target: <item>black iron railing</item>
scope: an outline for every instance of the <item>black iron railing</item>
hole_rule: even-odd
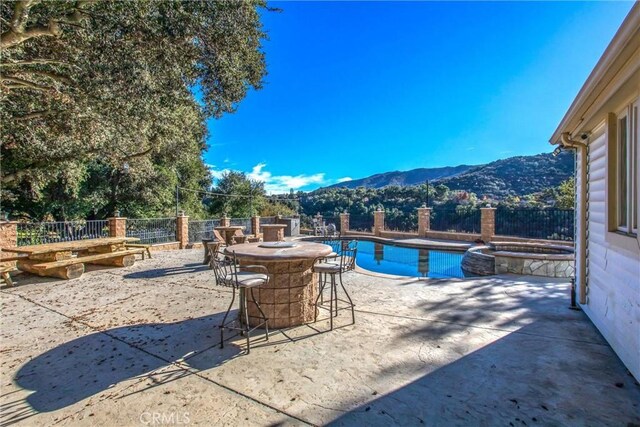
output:
[[[108,221],[104,220],[91,220],[87,221],[44,222],[34,223],[17,223],[17,245],[20,246],[71,241],[96,238],[109,237],[109,232]]]
[[[495,214],[496,234],[501,235],[527,238],[571,241],[574,237],[574,222],[575,212],[571,209],[545,208],[511,208],[499,206],[496,210]]]
[[[349,219],[349,229],[354,231],[371,232],[373,228],[373,213],[368,214],[350,214]]]
[[[172,242],[176,242],[176,218],[159,218],[155,219],[126,219],[126,236],[140,238],[140,243],[149,244],[156,244]]]
[[[434,207],[431,213],[430,225],[430,229],[436,231],[467,233],[480,233],[481,216],[480,209],[476,208],[464,207],[460,206],[455,208],[442,208]]]
[[[413,213],[405,213],[393,214],[385,213],[385,230],[393,231],[408,232],[415,232],[417,229],[417,214]]]
[[[260,225],[263,225],[276,224],[276,217],[274,216],[270,216],[272,217],[260,217]]]
[[[213,234],[214,228],[220,225],[220,219],[210,219],[208,220],[199,220],[189,221],[189,226],[188,237],[190,243],[195,243],[199,242],[203,239],[215,239]]]
[[[251,219],[249,218],[231,218],[230,221],[230,225],[233,226],[242,226],[244,227],[243,232],[245,234],[251,234],[252,232]]]

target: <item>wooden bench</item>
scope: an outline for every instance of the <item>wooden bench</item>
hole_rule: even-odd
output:
[[[0,275],[3,281],[9,286],[13,286],[14,284],[9,273],[17,270],[18,269],[14,266],[0,266]]]
[[[142,260],[146,259],[145,258],[145,250],[150,260],[152,258],[150,250],[151,245],[147,244],[135,244],[127,243],[125,246],[128,248],[143,248],[144,250],[142,253]]]
[[[0,262],[7,262],[16,261],[24,259],[28,259],[28,256],[13,256],[15,257],[10,257],[0,258]]]
[[[37,274],[41,276],[46,276],[59,277],[65,279],[71,279],[79,277],[85,272],[84,263],[103,265],[125,267],[133,265],[135,261],[134,255],[146,252],[143,248],[120,251],[85,255],[84,254],[74,257],[57,261],[45,262],[34,260],[25,260],[19,261],[18,267],[22,270]]]

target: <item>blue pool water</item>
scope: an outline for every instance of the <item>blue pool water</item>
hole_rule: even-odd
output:
[[[356,260],[357,265],[364,269],[380,273],[392,275],[437,278],[461,278],[466,276],[461,268],[463,253],[457,252],[450,252],[438,250],[409,248],[365,241],[358,241],[358,248]]]

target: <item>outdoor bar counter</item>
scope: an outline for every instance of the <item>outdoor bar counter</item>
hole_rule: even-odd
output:
[[[227,254],[235,253],[240,265],[261,265],[267,268],[270,279],[266,286],[262,286],[254,290],[254,295],[268,319],[270,328],[283,328],[299,325],[313,321],[315,317],[315,303],[318,292],[318,285],[317,280],[312,271],[314,260],[319,257],[328,255],[332,252],[332,248],[326,244],[307,242],[275,242],[271,243],[250,243],[235,245],[224,249]],[[260,323],[259,312],[249,295],[248,313],[249,317],[249,324],[253,326]],[[270,245],[280,245],[281,247],[263,247]],[[289,248],[284,245],[295,245]]]

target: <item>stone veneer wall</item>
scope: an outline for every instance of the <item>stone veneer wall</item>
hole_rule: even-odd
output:
[[[554,245],[536,245],[511,242],[497,243],[493,243],[488,246],[479,246],[469,249],[463,257],[462,264],[463,270],[480,275],[504,274],[508,273],[550,277],[569,278],[573,276],[575,271],[574,264],[574,256],[570,248]]]
[[[300,260],[287,262],[279,261],[268,262],[260,261],[267,269],[270,277],[266,286],[260,286],[254,290],[254,296],[259,302],[261,308],[269,320],[269,328],[284,328],[310,322],[314,320],[316,313],[315,301],[318,293],[317,277],[312,271],[314,260]],[[252,298],[248,294],[248,307],[249,323],[254,326],[261,321],[258,308]],[[240,260],[241,264],[251,264],[252,260]]]
[[[495,259],[495,270],[496,274],[502,274],[507,273],[528,275],[563,278],[569,278],[573,276],[574,272],[574,264],[573,260],[538,259],[532,258],[517,258],[510,256],[501,256],[496,254]]]
[[[496,274],[496,267],[495,258],[493,255],[481,253],[489,247],[486,246],[478,246],[468,249],[465,253],[461,262],[461,266],[464,271],[477,275],[483,276]]]

